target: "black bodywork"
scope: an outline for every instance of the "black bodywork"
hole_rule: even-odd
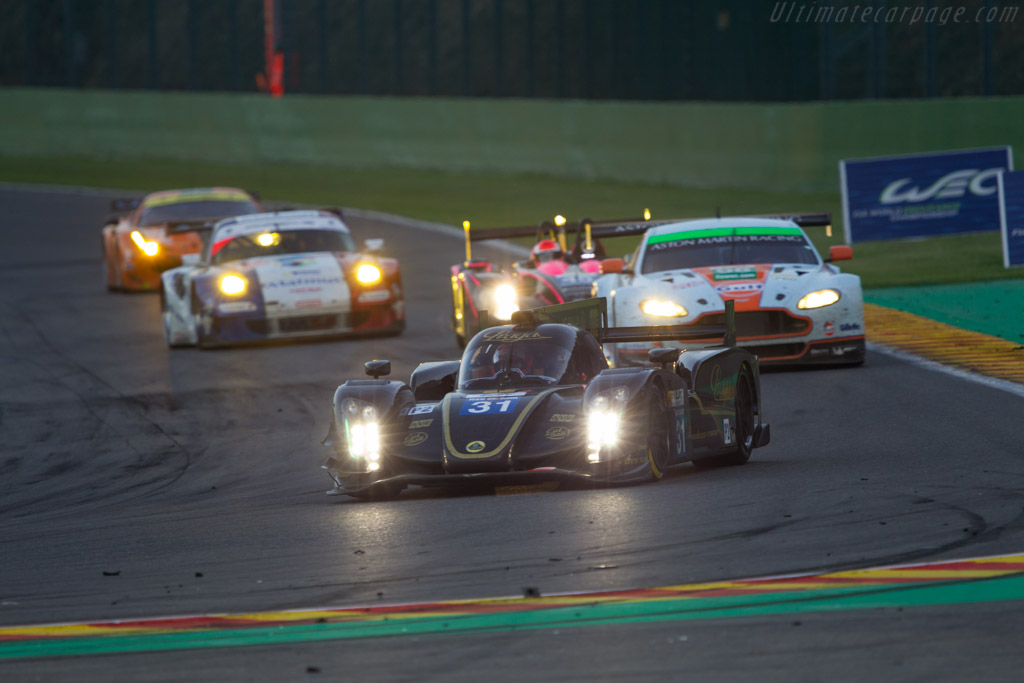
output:
[[[757,359],[748,352],[731,346],[728,329],[606,328],[604,298],[516,313],[515,323],[480,331],[467,346],[461,360],[423,363],[415,369],[408,383],[380,378],[390,372],[390,363],[378,360],[366,364],[372,379],[349,380],[335,390],[332,425],[325,442],[332,451],[324,466],[337,486],[329,493],[369,498],[391,497],[407,486],[514,485],[554,481],[611,484],[660,479],[668,468],[690,460],[699,466],[746,463],[752,448],[768,444],[770,433],[762,414]],[[728,343],[722,346],[689,350],[663,348],[652,350],[651,361],[660,367],[608,369],[600,341],[680,338],[717,333]]]

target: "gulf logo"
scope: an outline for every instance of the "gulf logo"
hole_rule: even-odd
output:
[[[723,294],[750,293],[756,292],[763,289],[763,285],[759,283],[743,283],[741,284],[734,284],[722,285],[715,287],[716,291]]]

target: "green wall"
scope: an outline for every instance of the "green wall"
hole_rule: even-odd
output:
[[[288,96],[278,101],[262,95],[85,91],[48,89],[0,89],[0,156],[92,157],[102,160],[128,157],[212,160],[243,164],[285,162],[358,168],[398,167],[507,173],[519,172],[701,187],[745,187],[784,190],[837,190],[839,159],[993,145],[1024,146],[1024,97],[786,104],[648,103],[523,100]]]

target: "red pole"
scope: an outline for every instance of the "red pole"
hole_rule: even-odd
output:
[[[264,76],[267,89],[273,97],[281,97],[284,93],[284,56],[279,44],[281,38],[280,34],[279,8],[276,0],[264,0],[265,50],[265,69]]]

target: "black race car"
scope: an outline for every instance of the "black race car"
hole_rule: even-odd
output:
[[[376,360],[365,364],[371,379],[348,380],[335,391],[331,429],[325,441],[333,451],[323,466],[337,484],[330,494],[369,498],[390,498],[409,485],[452,487],[463,484],[518,485],[553,481],[613,484],[660,479],[668,468],[688,460],[699,466],[740,465],[749,459],[752,449],[769,443],[770,429],[763,419],[757,358],[736,346],[730,305],[725,327],[664,326],[633,328],[607,328],[605,299],[592,299],[516,313],[512,324],[482,330],[468,343],[461,360],[421,363],[407,383],[380,378],[390,373],[390,361]],[[612,341],[706,339],[712,335],[723,337],[724,345],[701,349],[655,348],[649,353],[652,366],[609,369],[599,343]]]

